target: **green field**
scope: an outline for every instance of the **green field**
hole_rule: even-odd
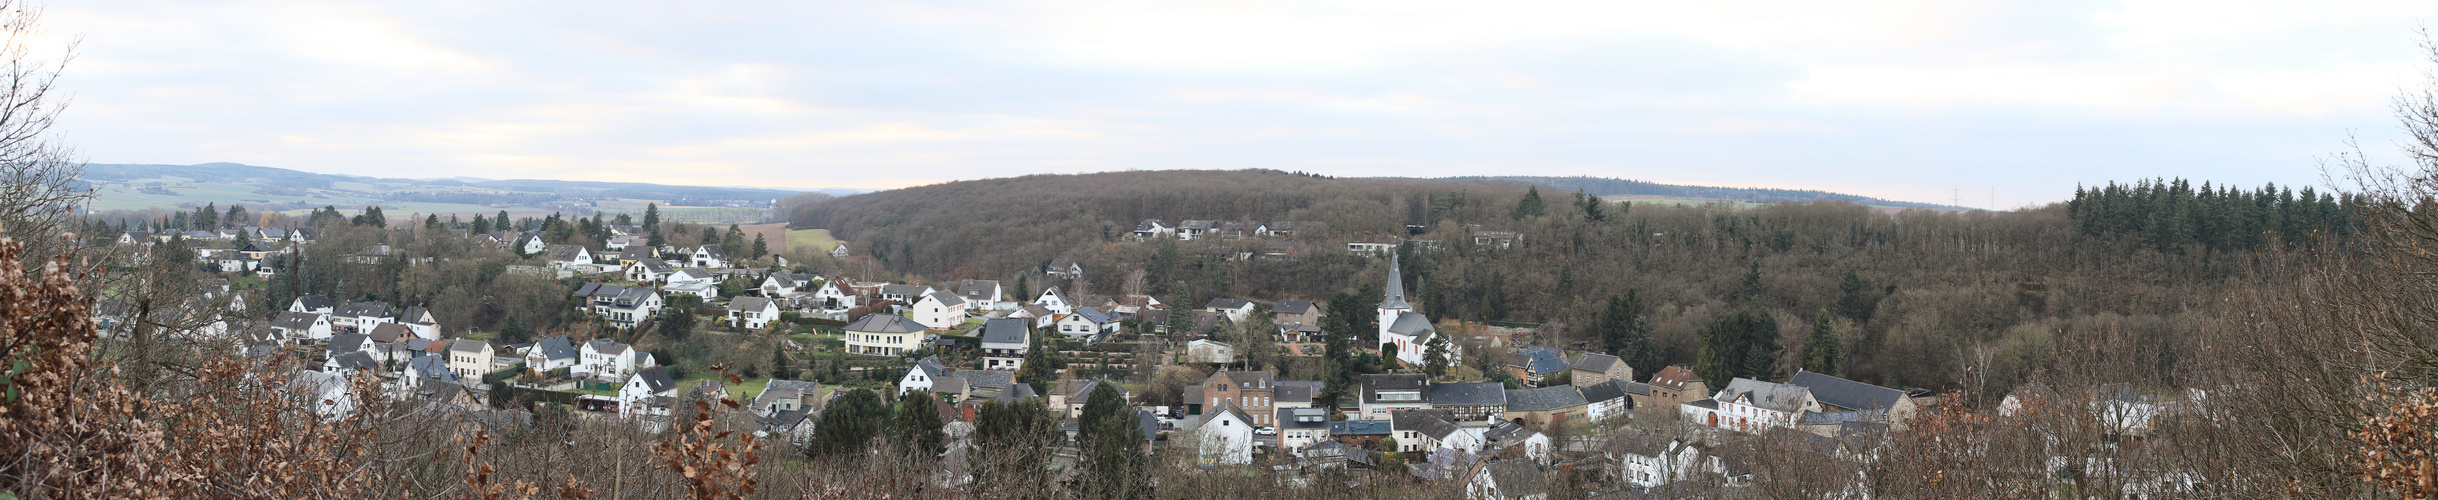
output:
[[[825,253],[833,249],[839,244],[838,240],[834,239],[826,229],[808,229],[806,230],[788,230],[787,235],[787,244],[792,249],[812,249],[807,251]]]

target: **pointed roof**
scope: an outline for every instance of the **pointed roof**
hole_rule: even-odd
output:
[[[1392,252],[1389,277],[1384,294],[1384,300],[1377,306],[1382,309],[1411,309],[1412,305],[1407,301],[1402,281],[1397,254]]]

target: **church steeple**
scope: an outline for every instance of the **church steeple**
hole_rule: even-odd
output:
[[[1411,310],[1412,306],[1406,299],[1397,254],[1391,251],[1391,266],[1383,300],[1378,307],[1383,310]]]

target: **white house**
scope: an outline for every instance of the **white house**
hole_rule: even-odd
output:
[[[663,367],[652,367],[638,370],[619,391],[620,414],[624,416],[638,416],[659,411],[666,411],[671,402],[665,400],[655,401],[664,398],[675,398],[677,389],[677,385]]]
[[[1647,399],[1649,395],[1648,386],[1633,382],[1629,379],[1623,380],[1611,380],[1595,384],[1579,386],[1584,397],[1590,403],[1586,412],[1586,419],[1593,421],[1601,421],[1625,415],[1629,411],[1633,409],[1634,395],[1638,394]]]
[[[1176,228],[1158,219],[1147,219],[1138,224],[1133,233],[1136,238],[1145,240],[1166,237],[1174,237],[1177,233]]]
[[[652,258],[640,258],[630,263],[626,268],[626,276],[628,280],[643,284],[652,284],[663,283],[665,279],[675,272],[675,268],[662,259]]]
[[[281,311],[273,320],[271,327],[284,341],[298,343],[313,341],[324,341],[330,339],[334,332],[329,315],[320,313]]]
[[[663,301],[658,293],[650,288],[640,287],[621,287],[609,285],[602,285],[590,297],[592,311],[613,325],[620,327],[631,327],[656,313],[663,306]]]
[[[1467,498],[1482,500],[1545,500],[1550,498],[1543,474],[1538,465],[1529,461],[1508,460],[1489,463],[1479,468],[1467,482],[1465,489]]]
[[[1773,428],[1792,426],[1796,418],[1806,412],[1818,412],[1824,409],[1805,387],[1740,378],[1732,379],[1730,384],[1711,399],[1683,403],[1681,411],[1685,422],[1747,433],[1759,433]]]
[[[1189,341],[1185,349],[1188,363],[1233,363],[1237,359],[1234,347],[1228,344],[1204,339]]]
[[[759,287],[764,297],[774,298],[787,297],[794,297],[811,292],[813,283],[821,280],[815,275],[809,273],[775,272],[767,276]]]
[[[921,285],[897,284],[888,284],[878,287],[879,295],[883,300],[910,303],[932,294],[937,291],[930,287]]]
[[[705,268],[728,268],[727,256],[721,246],[715,245],[704,245],[693,250],[690,255],[691,266]]]
[[[332,323],[336,330],[349,332],[368,331],[379,324],[394,322],[393,311],[387,303],[376,301],[368,302],[348,302],[340,305],[332,316]]]
[[[751,330],[759,330],[776,320],[781,311],[769,298],[745,296],[736,298],[728,308],[728,318],[730,324]]]
[[[910,315],[915,321],[933,329],[947,329],[965,323],[968,304],[964,299],[946,292],[933,292],[911,306]]]
[[[840,312],[860,306],[858,296],[847,293],[838,284],[838,279],[825,280],[811,295],[813,303],[823,312]]]
[[[1220,298],[1211,300],[1206,306],[1204,310],[1221,314],[1229,318],[1230,322],[1241,323],[1255,311],[1256,305],[1250,302],[1238,299]]]
[[[326,421],[333,421],[345,418],[351,413],[356,404],[349,388],[349,382],[343,374],[308,370],[299,372],[290,381],[288,388],[301,403],[309,407]]]
[[[1029,352],[1030,342],[1030,322],[1023,319],[997,318],[986,321],[982,329],[981,346],[985,369],[993,370],[1016,371],[1020,369]]]
[[[663,289],[670,293],[683,293],[695,295],[707,299],[716,299],[719,294],[716,284],[716,280],[707,270],[700,268],[687,268],[671,274],[664,278],[666,284]]]
[[[1619,466],[1618,477],[1632,485],[1645,488],[1655,488],[1685,478],[1699,460],[1699,451],[1688,444],[1674,439],[1666,439],[1653,434],[1627,433],[1612,439],[1610,454]]]
[[[1097,343],[1111,335],[1117,334],[1120,328],[1120,324],[1117,318],[1088,307],[1077,310],[1074,314],[1060,315],[1054,324],[1057,332],[1070,339],[1080,340],[1090,343]]]
[[[420,356],[407,360],[406,368],[401,376],[401,387],[408,389],[419,387],[426,383],[458,383],[464,379],[449,371],[446,356]]]
[[[1249,465],[1252,461],[1251,456],[1255,441],[1253,420],[1231,403],[1209,414],[1195,430],[1197,457],[1202,465]]]
[[[567,336],[547,336],[537,340],[524,355],[528,369],[537,372],[544,372],[564,368],[571,369],[580,362],[580,352]]]
[[[539,254],[548,249],[548,244],[542,240],[539,234],[527,235],[519,239],[517,244],[520,249],[522,254],[529,255]]]
[[[652,355],[634,349],[630,346],[605,339],[594,339],[579,346],[579,363],[571,369],[571,374],[602,379],[619,379],[626,378],[640,369],[656,366]]]
[[[830,252],[830,256],[837,259],[843,259],[849,257],[851,254],[847,245],[843,243],[840,243]]]
[[[563,245],[553,245],[547,258],[548,264],[557,269],[575,269],[591,266],[594,262],[590,251],[583,246],[562,244]]]
[[[1072,314],[1075,308],[1073,303],[1067,300],[1060,291],[1058,287],[1053,286],[1047,288],[1033,301],[1033,305],[1038,305],[1056,314]]]
[[[947,376],[950,372],[936,356],[923,358],[902,377],[898,385],[898,395],[903,396],[914,391],[930,391],[941,376]]]
[[[999,282],[994,280],[982,280],[966,279],[949,285],[952,291],[961,299],[968,304],[969,309],[986,312],[997,310],[1003,291]]]
[[[335,304],[329,296],[315,295],[299,297],[293,300],[288,310],[294,312],[322,314],[335,314]]]

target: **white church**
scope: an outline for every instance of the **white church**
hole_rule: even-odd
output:
[[[1391,266],[1383,300],[1378,306],[1378,337],[1383,356],[1392,355],[1406,367],[1416,367],[1424,364],[1425,343],[1431,335],[1435,335],[1435,328],[1426,316],[1414,311],[1414,305],[1407,301],[1403,285],[1397,256],[1391,252]],[[1459,357],[1451,341],[1449,356],[1451,364]]]

